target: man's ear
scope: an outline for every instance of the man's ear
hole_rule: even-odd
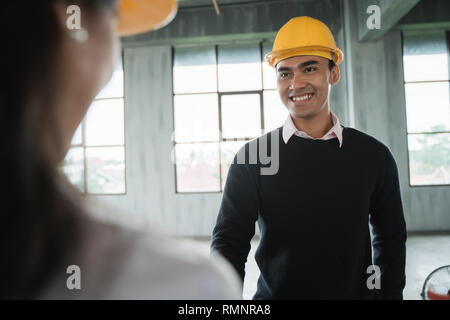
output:
[[[56,1],[53,6],[54,11],[53,9],[55,15],[57,19],[59,28],[64,32],[67,32],[67,24],[66,26],[68,16],[67,12],[67,8],[68,6],[65,2],[61,1]]]
[[[337,84],[339,82],[340,78],[340,71],[339,66],[335,65],[330,72],[330,84],[333,85]]]

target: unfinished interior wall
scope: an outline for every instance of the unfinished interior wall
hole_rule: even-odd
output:
[[[351,16],[356,17],[354,2],[329,0],[317,1],[289,1],[289,8],[281,5],[284,1],[224,7],[221,16],[217,16],[212,8],[181,10],[172,24],[162,30],[123,40],[125,80],[125,121],[127,177],[127,194],[114,196],[95,196],[115,206],[140,215],[146,219],[149,224],[165,226],[175,234],[189,236],[209,236],[214,225],[221,199],[222,193],[175,194],[175,169],[171,160],[173,123],[172,80],[172,46],[188,44],[253,39],[273,39],[277,30],[287,21],[289,17],[307,15],[320,19],[329,25],[345,55],[341,82],[332,90],[331,107],[345,126],[353,126],[376,137],[390,147],[398,164],[406,219],[409,230],[450,230],[450,187],[409,187],[408,174],[405,103],[403,81],[401,34],[399,30],[392,30],[383,38],[375,42],[358,43],[356,19],[344,17],[344,11],[350,12]],[[345,64],[350,58],[352,62],[350,70]],[[352,108],[349,101],[351,96]]]

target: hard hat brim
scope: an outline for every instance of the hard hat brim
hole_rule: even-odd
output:
[[[314,56],[318,56],[334,61],[335,64],[338,65],[343,62],[343,52],[339,48],[333,49],[327,47],[317,46],[311,46],[307,47],[301,47],[275,51],[270,52],[264,57],[270,66],[275,67],[280,61],[296,56],[304,56],[308,55]]]
[[[118,16],[117,31],[120,36],[128,36],[150,31],[153,30],[164,27],[173,20],[176,15],[178,7],[176,0],[119,0],[118,7]]]

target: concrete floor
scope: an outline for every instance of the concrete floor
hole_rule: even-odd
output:
[[[450,265],[450,233],[448,234],[409,234],[407,242],[406,273],[406,285],[403,294],[405,300],[421,300],[420,295],[425,278],[434,270],[439,267],[445,265]],[[259,271],[254,259],[254,255],[259,241],[254,239],[251,243],[251,249],[246,266],[246,277],[244,283],[244,299],[251,299],[256,290],[256,286],[259,275]],[[209,249],[209,240],[199,240],[205,247]]]

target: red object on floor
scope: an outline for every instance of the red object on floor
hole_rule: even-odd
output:
[[[450,300],[450,294],[439,294],[429,290],[428,289],[427,294],[428,298],[431,300]]]

